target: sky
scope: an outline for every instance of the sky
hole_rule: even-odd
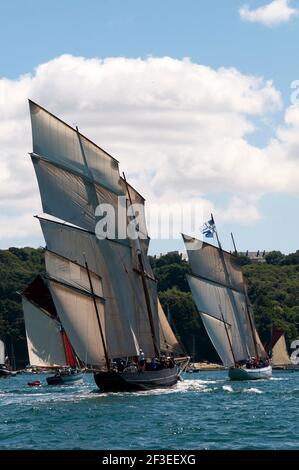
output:
[[[33,214],[41,212],[37,184],[28,153],[32,150],[27,99],[31,98],[72,125],[78,125],[81,131],[118,159],[129,180],[146,198],[147,204],[167,208],[199,206],[205,219],[212,211],[224,246],[230,250],[230,231],[234,233],[238,250],[280,250],[287,253],[299,249],[298,235],[299,171],[299,91],[298,45],[299,41],[299,0],[162,0],[59,0],[11,0],[7,2],[2,0],[0,24],[0,249],[12,246],[38,246],[43,244],[41,232]],[[183,248],[180,240],[154,240],[150,252],[157,253]]]

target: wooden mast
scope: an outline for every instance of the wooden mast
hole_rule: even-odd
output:
[[[90,273],[85,255],[86,254],[83,254],[89,282],[94,305],[98,324],[100,332],[102,342],[104,351],[106,365],[108,372],[110,369],[110,367],[108,354],[107,350],[103,331],[100,319],[98,310],[95,296],[91,278]]]
[[[227,284],[229,286],[231,285],[228,271],[223,253],[222,247],[216,228],[214,220],[213,214],[211,214],[211,219],[213,223],[214,227],[214,232],[215,232],[218,245],[220,253],[220,255],[224,270]],[[228,289],[228,294],[234,311],[237,312],[237,307],[235,299],[229,287]],[[230,343],[234,361],[236,366],[236,363],[235,356],[233,352],[233,347],[227,331],[226,324],[225,327],[228,339]],[[236,313],[236,319],[239,326],[238,316]],[[223,318],[223,313],[221,310],[221,312]]]
[[[259,357],[258,352],[256,339],[249,308],[246,289],[244,284],[243,288],[245,300],[246,312],[249,321],[251,332],[257,358]],[[230,280],[222,248],[218,235],[216,228],[215,228],[215,232],[217,240],[218,245],[220,250],[222,260],[228,285],[230,285]],[[232,295],[230,290],[229,289],[230,294],[229,295],[234,307],[237,312],[237,306],[233,295]],[[237,255],[237,251],[233,235],[231,232],[231,236],[233,241],[235,252]],[[211,214],[212,219],[214,223],[214,220],[213,215]],[[238,321],[238,316],[237,319]],[[215,226],[215,222],[214,225]]]
[[[245,299],[246,308],[246,312],[249,320],[250,326],[251,331],[254,344],[255,351],[256,355],[256,358],[259,359],[259,355],[258,350],[256,336],[254,327],[251,315],[249,306],[247,290],[245,285],[244,283],[243,287]],[[231,236],[234,248],[235,253],[236,257],[238,254],[234,238],[233,233],[231,233]]]
[[[151,333],[155,354],[158,359],[160,356],[160,351],[157,345],[154,324],[152,308],[146,280],[148,277],[144,267],[144,263],[143,261],[141,248],[138,240],[138,245],[136,251],[140,269],[139,274],[141,275],[141,279],[144,292],[148,315]],[[132,207],[132,200],[129,187],[124,172],[123,173],[123,177],[126,187],[129,199],[130,204]]]

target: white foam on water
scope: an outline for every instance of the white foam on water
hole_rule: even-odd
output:
[[[289,379],[290,378],[275,377],[271,377],[270,380],[275,381],[288,381]]]
[[[223,390],[231,393],[232,391],[233,393],[233,389],[231,385],[223,385],[222,388]]]
[[[247,389],[245,389],[242,391],[246,393],[259,394],[263,394],[264,392],[257,388],[251,388]]]

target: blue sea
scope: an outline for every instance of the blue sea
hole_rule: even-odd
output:
[[[92,374],[86,374],[82,384],[74,386],[46,386],[46,374],[21,374],[15,377],[0,380],[0,449],[154,449],[178,450],[185,449],[299,449],[299,372],[275,372],[271,380],[252,382],[229,382],[226,371],[213,371],[185,375],[184,380],[173,389],[131,393],[100,393],[94,383]],[[26,383],[33,380],[41,380],[42,386],[31,389]]]

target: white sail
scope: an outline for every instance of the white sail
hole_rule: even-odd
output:
[[[180,345],[169,323],[161,305],[158,300],[158,310],[160,326],[160,347],[161,351],[165,352],[174,353],[183,353],[182,347]]]
[[[214,246],[196,239],[183,235],[184,240],[188,251],[188,258],[193,274],[222,285],[229,286],[242,292],[244,291],[244,280],[242,271],[235,257],[229,253],[222,250],[222,253],[227,271],[226,275],[223,261],[220,250]],[[229,278],[227,280],[227,273]]]
[[[211,316],[201,313],[201,317],[204,325],[209,336],[222,362],[225,367],[230,367],[234,365],[234,358],[232,352],[231,346],[228,338],[229,336],[231,343],[233,340],[233,336],[231,333],[231,329],[227,324],[227,326],[221,321]]]
[[[255,327],[253,315],[247,297],[246,288],[242,272],[236,258],[230,254],[218,248],[195,239],[184,235],[184,238],[193,275],[187,277],[197,307],[202,316],[205,314],[211,318],[217,319],[217,323],[205,318],[204,323],[211,339],[220,357],[222,358],[225,345],[229,344],[229,335],[231,339],[234,361],[244,361],[257,356],[266,359],[266,354]],[[226,334],[219,335],[217,331],[212,332],[213,328],[218,328],[221,321],[223,322],[222,332]],[[212,339],[217,334],[217,340]]]
[[[66,169],[78,171],[83,175],[87,177],[91,175],[96,182],[117,194],[121,193],[121,184],[119,176],[118,162],[106,152],[87,139],[81,134],[56,117],[33,102],[30,102],[30,108],[32,128],[33,144],[33,152],[38,155],[45,157],[52,162],[64,165]]]
[[[5,346],[3,341],[1,339],[0,342],[0,365],[4,365],[5,363]]]
[[[275,344],[272,350],[272,364],[275,366],[283,366],[288,365],[292,363],[290,359],[288,354],[286,345],[285,336],[282,334],[278,340]]]
[[[95,298],[97,309],[95,309],[94,300],[91,296],[68,287],[53,281],[49,281],[49,287],[60,319],[63,326],[74,349],[80,360],[90,367],[98,367],[105,364],[105,354],[98,321],[99,321],[103,330],[105,332],[104,304],[101,299]],[[99,320],[96,316],[98,311]],[[103,341],[106,342],[105,336]]]
[[[252,353],[247,350],[247,345],[244,338],[244,334],[240,332],[238,324],[236,320],[233,306],[227,289],[210,282],[207,282],[193,276],[187,276],[187,277],[192,294],[198,310],[202,314],[206,314],[218,320],[226,323],[231,335],[233,344],[233,348],[236,360],[241,360],[248,359]],[[245,310],[245,300],[243,295],[236,292],[232,294],[234,296],[234,300],[240,307],[240,309]]]
[[[41,309],[36,305],[29,301],[23,296],[22,299],[25,323],[27,343],[30,363],[31,366],[40,367],[52,367],[65,366],[67,363],[63,342],[60,330],[60,323],[52,317],[46,311]]]

